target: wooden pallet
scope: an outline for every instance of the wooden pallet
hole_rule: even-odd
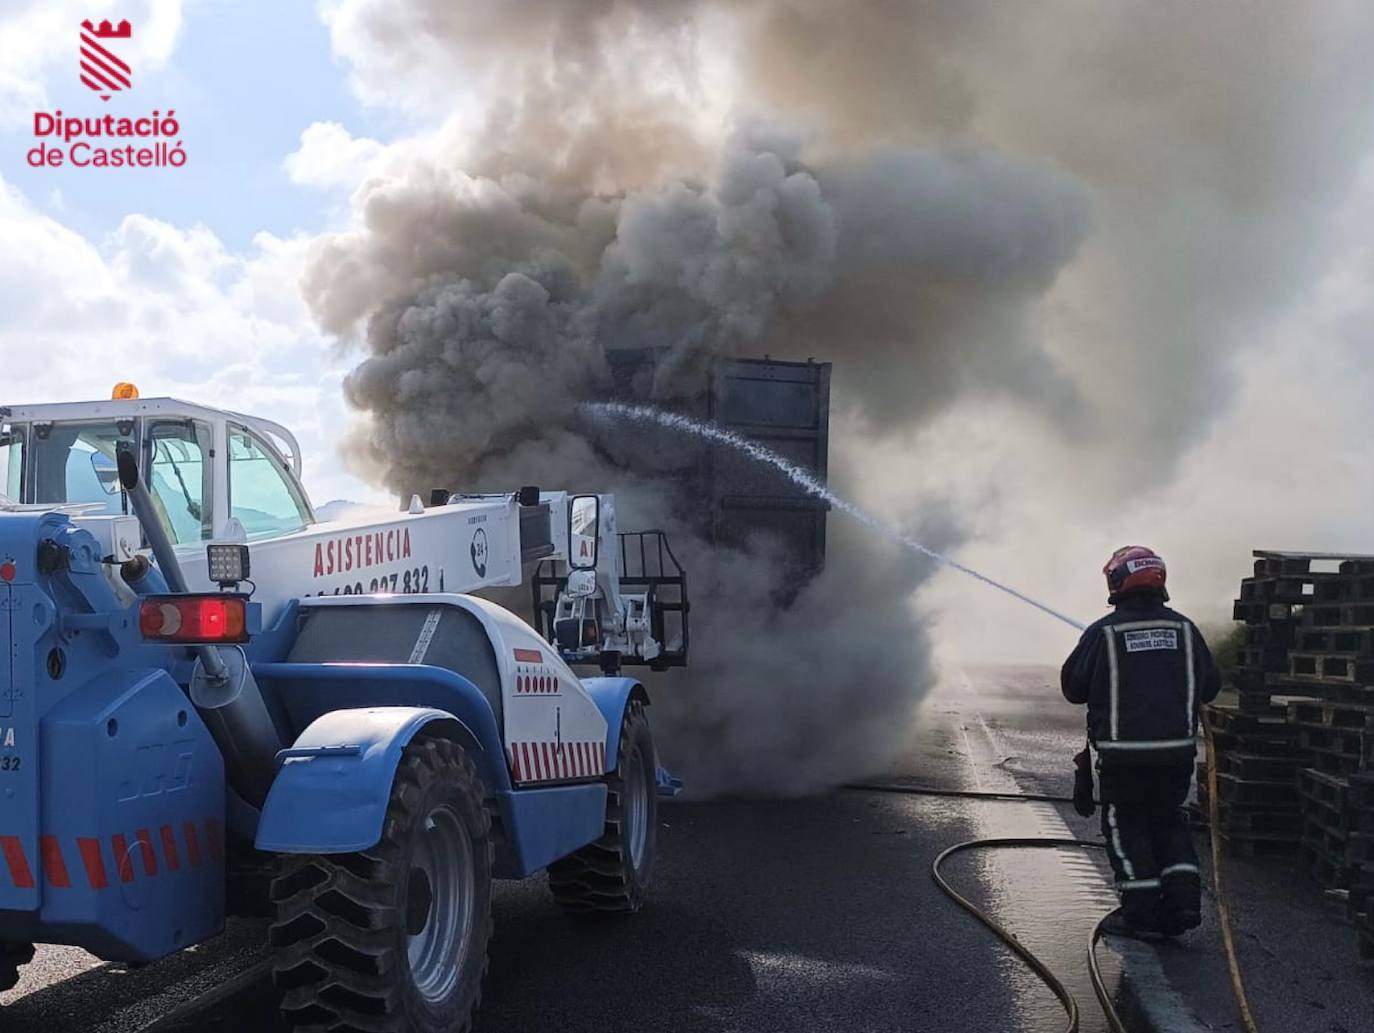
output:
[[[1325,628],[1298,628],[1291,644],[1293,649],[1304,652],[1351,654],[1358,657],[1374,657],[1374,629],[1364,628],[1329,627]]]
[[[1257,623],[1244,625],[1242,629],[1243,645],[1247,647],[1271,647],[1285,650],[1293,645],[1299,632],[1299,626],[1296,621],[1286,621]]]
[[[1245,780],[1219,772],[1216,776],[1217,795],[1221,802],[1232,804],[1279,807],[1290,807],[1296,805],[1298,798],[1296,786],[1290,780],[1274,781],[1257,781]]]
[[[1232,775],[1247,781],[1282,781],[1293,778],[1299,766],[1297,756],[1292,756],[1244,752],[1244,744],[1238,744],[1240,748],[1233,750],[1217,749],[1215,753],[1218,773]]]
[[[1348,780],[1308,767],[1298,769],[1296,773],[1297,788],[1301,796],[1337,811],[1343,812],[1347,809],[1349,784]]]
[[[1374,681],[1374,661],[1361,658],[1358,654],[1346,652],[1302,652],[1294,650],[1287,653],[1288,668],[1287,675],[1289,680],[1300,684],[1332,682],[1351,684],[1368,684]]]
[[[1302,606],[1300,616],[1304,627],[1313,628],[1354,627],[1374,627],[1374,603],[1320,603],[1315,602]],[[1281,604],[1270,604],[1270,610]],[[1290,614],[1293,608],[1290,604]]]
[[[1367,720],[1374,716],[1374,709],[1355,705],[1318,700],[1292,701],[1287,706],[1288,722],[1301,726],[1333,728],[1359,733],[1363,731]]]
[[[1248,740],[1252,737],[1281,740],[1292,742],[1296,740],[1296,731],[1286,722],[1286,711],[1276,711],[1265,714],[1241,711],[1235,708],[1208,704],[1203,708],[1211,729],[1215,731]]]
[[[1226,852],[1235,856],[1250,859],[1279,858],[1292,858],[1299,854],[1300,844],[1296,836],[1272,834],[1247,834],[1229,833],[1223,830],[1219,834]]]
[[[1237,805],[1223,804],[1218,807],[1219,830],[1225,835],[1244,837],[1260,836],[1298,839],[1302,831],[1303,816],[1297,808],[1247,807]]]
[[[1314,573],[1306,572],[1273,576],[1259,576],[1242,579],[1237,602],[1249,604],[1256,603],[1304,603],[1313,601],[1318,584],[1340,580],[1341,574],[1333,572]]]

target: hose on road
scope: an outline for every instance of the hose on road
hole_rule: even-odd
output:
[[[931,869],[932,878],[943,892],[998,937],[1039,976],[1060,1001],[1069,1017],[1065,1033],[1078,1033],[1080,1022],[1079,1008],[1076,999],[1049,967],[1009,930],[977,905],[956,891],[943,875],[941,867],[949,857],[968,850],[990,848],[1105,848],[1105,844],[1099,841],[1065,838],[1015,837],[972,840],[958,843],[942,851],[933,862]],[[1090,979],[1111,1033],[1128,1033],[1110,998],[1097,961],[1095,949],[1102,932],[1102,924],[1118,912],[1112,911],[1097,922],[1090,936],[1087,951]]]
[[[940,871],[944,862],[955,854],[975,849],[996,848],[1106,849],[1102,841],[1044,837],[1013,837],[970,840],[956,844],[942,851],[931,864],[931,875],[940,890],[993,933],[1027,964],[1055,995],[1064,1008],[1068,1018],[1066,1033],[1078,1033],[1080,1026],[1079,1006],[1072,994],[1054,972],[1009,930],[981,908],[955,890]],[[853,791],[902,793],[921,796],[1028,802],[1073,803],[1073,797],[1055,795],[944,789],[896,783],[847,783],[840,788]],[[1102,936],[1104,924],[1120,913],[1118,908],[1101,917],[1094,926],[1086,946],[1090,979],[1111,1033],[1128,1033],[1111,1000],[1097,960],[1096,947]],[[1212,836],[1218,901],[1233,981],[1247,1026],[1247,1033],[1256,1033],[1241,984],[1229,930],[1229,913],[1222,898],[1217,838]],[[1212,828],[1216,827],[1216,793],[1214,785],[1210,796],[1212,811]],[[1209,771],[1215,770],[1209,754]]]

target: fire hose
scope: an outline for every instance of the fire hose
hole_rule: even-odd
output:
[[[1036,974],[1062,1004],[1067,1017],[1066,1033],[1079,1033],[1080,1015],[1077,1000],[1054,972],[1010,931],[984,910],[953,888],[941,870],[946,859],[965,851],[1003,848],[1106,849],[1102,841],[1049,837],[1004,837],[962,841],[943,850],[931,864],[931,877],[942,892],[996,936]],[[1215,891],[1224,945],[1236,1002],[1246,1033],[1258,1033],[1244,989],[1232,935],[1229,909],[1223,891],[1219,838],[1215,831],[1219,827],[1214,754],[1211,727],[1204,723],[1208,762],[1209,810]],[[1072,797],[1044,794],[956,790],[888,783],[849,783],[840,788],[856,791],[892,793],[935,797],[1027,802],[1073,803]],[[1112,1002],[1097,960],[1096,949],[1106,923],[1120,913],[1117,908],[1098,919],[1089,937],[1086,950],[1090,981],[1111,1033],[1129,1033]]]

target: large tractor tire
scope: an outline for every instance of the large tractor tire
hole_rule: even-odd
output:
[[[32,961],[35,951],[33,943],[22,942],[0,941],[0,992],[11,989],[18,984],[20,967]]]
[[[654,857],[657,825],[656,758],[648,721],[642,703],[633,699],[628,705],[619,740],[617,769],[607,777],[608,795],[605,829],[601,838],[549,866],[549,885],[557,904],[575,913],[611,912],[634,913],[641,908],[650,880]]]
[[[468,1030],[479,1001],[492,925],[491,911],[493,847],[483,784],[468,753],[447,739],[417,738],[404,751],[394,780],[380,843],[355,854],[283,856],[282,872],[271,886],[277,917],[271,929],[271,943],[279,952],[273,968],[284,1018],[293,1029],[320,1033],[457,1033]]]

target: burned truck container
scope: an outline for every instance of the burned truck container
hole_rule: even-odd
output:
[[[664,350],[620,350],[607,353],[618,401],[645,404],[719,424],[785,457],[825,481],[827,473],[830,363],[743,359],[718,360],[693,370],[675,368]],[[813,497],[778,471],[727,446],[651,427],[637,428],[660,471],[667,467],[690,496],[708,503],[695,508],[699,533],[711,543],[747,550],[765,547],[763,535],[776,540],[795,588],[820,571],[825,558],[827,504]]]

